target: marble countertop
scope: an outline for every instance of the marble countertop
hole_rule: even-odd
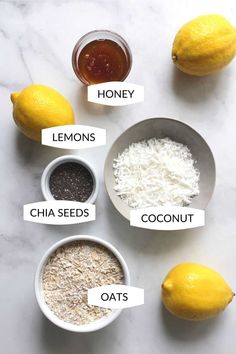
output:
[[[218,354],[234,354],[236,350],[235,328],[236,324],[236,300],[232,303],[224,313],[213,320],[200,323],[189,323],[173,317],[164,310],[160,301],[160,284],[169,269],[180,262],[194,261],[208,265],[219,271],[236,290],[236,236],[235,225],[236,205],[235,201],[236,189],[235,183],[236,115],[235,101],[236,87],[236,60],[219,74],[205,78],[194,78],[183,74],[175,69],[170,59],[171,46],[175,33],[182,24],[201,13],[221,13],[234,22],[236,15],[235,0],[207,0],[203,2],[184,0],[175,1],[148,0],[144,1],[126,0],[0,0],[0,47],[1,125],[0,154],[1,162],[0,295],[0,343],[1,351],[8,354],[144,354],[148,353],[169,354],[203,354],[208,352]],[[174,232],[154,232],[130,227],[128,223],[112,206],[105,191],[103,180],[103,167],[106,154],[114,139],[130,125],[149,117],[171,117],[185,122],[202,134],[212,149],[216,161],[217,177],[215,192],[207,210],[207,225],[203,228]],[[12,119],[12,107],[9,98],[11,92],[22,88],[32,82],[45,84],[54,87],[68,98],[75,110],[78,122],[107,129],[107,146],[75,152],[91,161],[99,173],[101,187],[97,203],[97,221],[81,225],[65,226],[50,226],[24,222],[22,216],[22,205],[42,200],[40,185],[41,173],[48,162],[67,151],[41,146],[27,139],[18,132]],[[125,258],[130,269],[133,286],[145,288],[145,305],[123,311],[120,317],[107,328],[90,334],[78,334],[66,332],[49,323],[41,313],[35,300],[33,283],[36,267],[43,254],[50,245],[66,236],[77,234],[91,234],[108,240],[116,246]],[[71,53],[74,45],[80,36],[91,30],[102,28],[113,30],[124,36],[130,45],[134,59],[129,81],[145,86],[145,102],[125,107],[115,108],[100,106],[86,102],[86,91],[74,75],[71,65]]]

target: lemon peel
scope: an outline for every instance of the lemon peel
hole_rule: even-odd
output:
[[[235,294],[234,293],[225,281],[221,275],[208,267],[195,263],[182,263],[173,268],[167,275],[162,284],[162,300],[167,310],[176,316],[183,319],[196,321],[209,319],[215,316],[225,309],[232,300]]]
[[[182,71],[188,74],[196,76],[203,76],[215,73],[230,63],[236,55],[236,28],[232,26],[230,22],[221,15],[213,14],[197,17],[184,25],[178,32],[175,37],[172,49],[172,59],[175,65]]]
[[[41,138],[41,129],[48,128],[55,126],[71,124],[75,123],[73,110],[69,102],[59,93],[55,90],[47,86],[34,84],[27,87],[20,91],[12,93],[10,97],[13,104],[13,117],[16,124],[22,132],[24,134],[31,139],[40,142]]]

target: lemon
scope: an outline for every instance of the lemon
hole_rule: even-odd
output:
[[[223,16],[215,14],[210,15],[200,16],[185,24],[179,31],[174,40],[172,51],[172,59],[176,66],[182,71],[191,75],[199,76],[203,76],[211,74],[221,69],[229,63],[233,59],[236,54],[236,29]]]
[[[72,108],[68,101],[60,94],[55,90],[46,86],[33,84],[20,91],[11,94],[11,100],[13,104],[13,115],[15,122],[21,131],[29,138],[37,141],[41,141],[41,131],[42,129],[61,125],[74,124],[74,113]]]
[[[178,317],[189,320],[204,320],[216,316],[219,312],[223,311],[228,304],[232,301],[234,294],[220,274],[205,266],[195,263],[184,263],[179,265],[178,265],[168,273],[162,285],[162,300],[165,306],[170,312]]]

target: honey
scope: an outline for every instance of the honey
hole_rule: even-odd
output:
[[[103,37],[102,39],[95,39],[87,43],[81,48],[75,48],[73,55],[73,67],[76,74],[83,83],[87,84],[87,85],[113,81],[123,81],[127,76],[130,70],[131,64],[131,55],[128,46],[125,41],[122,42],[117,40]],[[116,35],[120,38],[120,36]]]

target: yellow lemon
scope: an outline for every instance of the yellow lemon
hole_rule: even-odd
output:
[[[219,312],[223,311],[228,304],[232,301],[234,294],[220,274],[205,266],[195,263],[185,263],[178,265],[169,272],[163,282],[162,287],[162,300],[165,306],[170,312],[178,317],[188,320],[204,320],[216,316]]]
[[[236,54],[236,29],[221,15],[212,14],[212,15],[199,16],[186,24],[179,30],[174,40],[172,51],[172,59],[176,66],[182,71],[191,75],[199,76],[203,76],[211,74],[221,69],[229,63],[233,59]]]
[[[11,94],[11,100],[13,104],[13,115],[15,122],[21,131],[29,138],[37,141],[41,141],[41,131],[42,129],[61,125],[74,124],[74,113],[72,108],[68,101],[63,96],[53,89],[46,86],[33,84],[20,91]]]

